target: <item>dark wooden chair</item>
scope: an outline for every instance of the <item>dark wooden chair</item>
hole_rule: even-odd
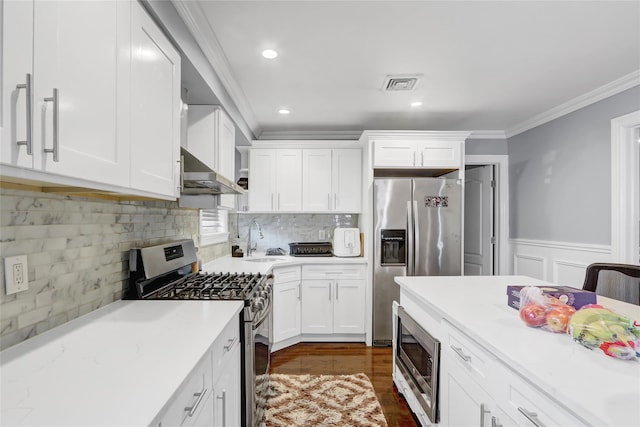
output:
[[[605,263],[593,263],[587,267],[583,289],[594,292],[598,292],[599,282],[601,289],[604,285],[600,277],[600,272],[615,272],[617,276],[613,285],[614,287],[622,283],[626,289],[610,289],[610,293],[602,295],[612,298],[640,305],[640,265]],[[613,283],[611,279],[609,285]]]

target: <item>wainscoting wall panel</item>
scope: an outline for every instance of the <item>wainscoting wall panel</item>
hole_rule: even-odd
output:
[[[611,262],[612,257],[610,245],[604,245],[583,244],[549,241],[521,239],[510,239],[514,274],[525,275],[566,286],[581,288],[584,280],[586,267],[590,264],[596,262]]]

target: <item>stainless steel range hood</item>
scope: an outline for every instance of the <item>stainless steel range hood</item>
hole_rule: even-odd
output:
[[[181,149],[182,163],[183,167],[182,180],[182,195],[208,195],[229,194],[238,195],[245,194],[245,190],[229,179],[214,171],[182,147]]]

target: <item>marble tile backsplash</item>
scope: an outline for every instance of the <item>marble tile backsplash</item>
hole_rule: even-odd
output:
[[[199,245],[199,218],[197,210],[179,209],[176,202],[154,201],[111,201],[18,190],[0,189],[0,257],[27,255],[29,290],[6,296],[5,285],[4,262],[0,262],[0,348],[6,348],[121,298],[124,280],[128,280],[128,250],[133,247],[152,245],[183,238],[191,238]],[[204,263],[229,253],[229,243],[200,247],[198,255]]]
[[[283,248],[288,254],[290,242],[304,242],[331,241],[333,237],[333,230],[337,227],[359,227],[359,214],[270,214],[230,213],[229,220],[231,242],[237,241],[241,248],[246,251],[248,236],[249,225],[254,218],[260,226],[265,237],[261,240],[255,224],[252,229],[252,239],[257,242],[257,251],[265,251],[269,248]],[[325,239],[320,238],[320,231],[325,233]]]

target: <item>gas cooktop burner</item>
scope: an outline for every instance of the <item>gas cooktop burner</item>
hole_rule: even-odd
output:
[[[151,294],[145,296],[145,299],[180,299],[227,300],[245,300],[249,299],[252,292],[258,286],[262,280],[262,276],[258,274],[237,273],[215,274],[199,273],[170,284]]]

